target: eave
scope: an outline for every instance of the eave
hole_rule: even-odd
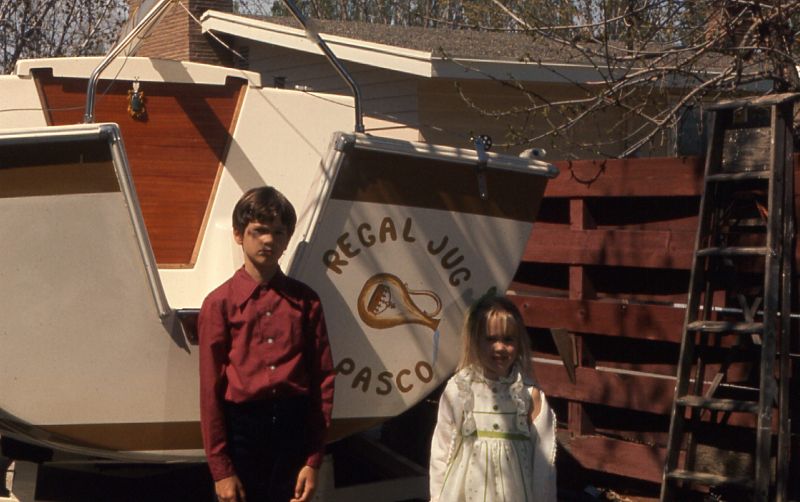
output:
[[[515,80],[531,82],[557,82],[572,83],[598,80],[599,74],[595,66],[587,65],[540,62],[525,62],[463,58],[451,58],[436,56],[429,52],[376,43],[345,37],[323,34],[323,38],[339,59],[351,62],[427,78],[454,79],[488,79]],[[202,29],[204,33],[222,34],[243,39],[307,53],[323,55],[318,46],[307,38],[304,30],[267,21],[211,10],[205,12],[201,18]]]

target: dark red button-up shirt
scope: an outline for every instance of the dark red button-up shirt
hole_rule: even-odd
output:
[[[235,474],[227,449],[223,401],[238,403],[256,400],[308,395],[311,401],[311,411],[308,418],[309,439],[312,448],[306,464],[317,468],[321,463],[325,433],[330,424],[334,387],[334,368],[321,303],[315,292],[303,283],[286,276],[279,270],[267,284],[259,284],[242,267],[227,281],[208,295],[203,303],[198,320],[200,367],[201,429],[209,466],[215,482]]]

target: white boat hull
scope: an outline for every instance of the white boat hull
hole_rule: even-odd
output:
[[[351,122],[346,100],[248,85],[217,174],[191,261],[179,266],[158,264],[145,214],[156,201],[137,197],[141,178],[134,177],[116,124],[0,130],[0,330],[0,433],[50,447],[105,458],[153,461],[200,458],[197,352],[191,321],[205,295],[241,266],[241,252],[232,240],[230,212],[239,195],[252,186],[271,183],[298,206],[299,223],[282,265],[292,275],[312,285],[322,297],[338,372],[334,410],[334,437],[357,431],[403,412],[437,388],[454,369],[459,351],[458,333],[465,308],[492,285],[502,291],[512,279],[525,246],[547,179],[557,172],[541,162],[491,155],[481,159],[473,152],[396,140],[334,133]],[[147,60],[131,59],[117,77],[147,79]],[[125,145],[142,148],[140,136],[125,136]],[[179,180],[165,179],[177,191],[191,190]],[[487,182],[488,198],[481,197],[481,177]],[[162,155],[181,156],[180,147]]]

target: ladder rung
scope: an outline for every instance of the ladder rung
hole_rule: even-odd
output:
[[[755,171],[736,172],[713,174],[706,177],[706,182],[715,182],[738,181],[756,179],[769,179],[770,174],[770,170],[759,170]]]
[[[728,229],[737,228],[762,228],[766,227],[766,221],[761,218],[742,218],[734,221],[722,227]]]
[[[728,399],[710,398],[699,396],[684,396],[677,399],[676,403],[682,406],[700,408],[718,411],[729,412],[744,412],[758,414],[758,402]]]
[[[705,473],[682,470],[675,470],[667,473],[667,478],[674,480],[688,481],[710,486],[731,485],[735,485],[750,488],[754,485],[751,478],[747,477],[731,477],[720,475]]]
[[[712,247],[710,248],[699,249],[696,256],[750,256],[754,255],[759,256],[767,256],[770,252],[769,247]]]
[[[718,321],[712,321],[704,320],[702,321],[696,321],[692,322],[687,325],[687,330],[711,333],[732,333],[736,334],[743,333],[763,333],[763,323],[757,322],[740,322]]]

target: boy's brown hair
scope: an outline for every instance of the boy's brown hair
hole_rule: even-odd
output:
[[[297,220],[295,209],[285,196],[271,185],[249,189],[239,200],[234,208],[232,217],[233,229],[241,236],[249,223],[254,222],[268,223],[277,219],[285,226],[290,237],[294,232]]]

